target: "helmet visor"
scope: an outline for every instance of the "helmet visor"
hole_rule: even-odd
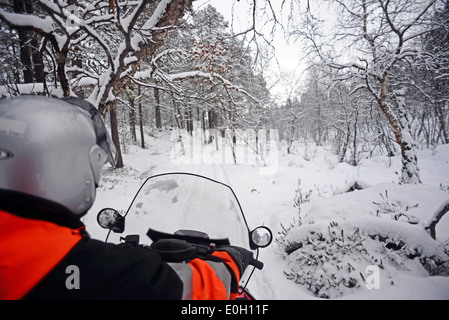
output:
[[[101,147],[105,151],[107,155],[107,160],[112,166],[116,166],[118,154],[117,150],[104,124],[104,121],[97,108],[85,100],[80,99],[75,97],[68,97],[63,100],[81,108],[89,113],[94,126],[94,129],[96,137],[96,141],[97,145]]]

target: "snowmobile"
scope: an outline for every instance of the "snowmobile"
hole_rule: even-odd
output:
[[[239,246],[253,251],[255,257],[245,272],[241,277],[238,300],[256,300],[246,287],[255,269],[263,269],[263,263],[258,260],[259,249],[269,246],[272,240],[272,232],[267,226],[260,226],[252,230],[249,228],[239,200],[231,187],[223,183],[204,176],[188,173],[166,173],[149,177],[140,187],[125,214],[111,208],[105,208],[98,213],[97,220],[100,226],[109,230],[105,241],[117,243],[124,242],[136,246],[147,247],[158,252],[165,262],[187,262],[195,258],[203,258],[221,246],[228,245]],[[127,236],[122,236],[126,226]]]

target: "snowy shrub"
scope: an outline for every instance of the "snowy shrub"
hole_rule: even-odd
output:
[[[401,220],[413,224],[418,224],[420,220],[419,218],[409,213],[410,209],[418,207],[419,204],[412,205],[406,204],[400,201],[396,200],[390,200],[388,196],[388,192],[389,191],[385,190],[385,195],[381,193],[382,202],[372,202],[379,207],[377,208],[376,215],[378,216],[386,214],[391,216],[391,219],[398,221]]]
[[[332,299],[344,296],[366,288],[367,275],[365,271],[368,266],[377,266],[383,273],[385,278],[390,279],[390,285],[394,285],[394,275],[398,272],[419,272],[420,274],[449,276],[449,247],[438,245],[434,247],[412,240],[404,234],[399,231],[393,236],[388,232],[382,233],[366,224],[362,227],[353,225],[347,221],[336,222],[336,220],[329,223],[312,220],[305,222],[300,219],[286,228],[282,226],[283,230],[276,239],[280,254],[287,264],[289,269],[284,271],[286,277],[298,284],[303,286],[320,298]],[[394,228],[396,224],[403,224],[403,222],[379,217],[379,221]]]
[[[293,280],[294,282],[304,286],[319,298],[336,298],[350,292],[355,289],[360,288],[364,283],[363,276],[360,275],[361,265],[377,265],[382,268],[382,260],[378,259],[371,255],[365,247],[364,242],[367,236],[357,226],[350,232],[345,232],[345,230],[339,226],[337,222],[331,222],[324,233],[312,230],[300,241],[290,242],[285,238],[277,238],[278,242],[284,249],[283,256],[290,262],[291,268],[289,272],[284,271],[288,279]],[[289,230],[284,230],[286,235]]]
[[[385,260],[399,270],[407,270],[407,259],[412,260],[417,259],[427,272],[429,275],[434,276],[438,275],[449,276],[449,253],[443,245],[440,253],[424,252],[421,247],[407,244],[404,241],[397,237],[388,237],[374,234],[369,237],[381,244],[380,253],[384,255],[384,260]]]
[[[310,201],[311,196],[313,191],[311,190],[306,191],[302,190],[301,185],[301,179],[298,179],[298,185],[295,191],[294,203],[294,207],[298,209],[299,215],[301,212],[301,205],[306,202]]]

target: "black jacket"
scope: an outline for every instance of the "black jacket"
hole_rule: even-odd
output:
[[[0,242],[9,243],[9,250],[3,250],[7,253],[0,256],[0,290],[2,286],[1,279],[13,286],[11,275],[20,282],[27,280],[15,271],[14,258],[19,262],[15,265],[23,268],[22,258],[33,257],[34,261],[24,269],[31,276],[36,277],[32,268],[46,262],[47,257],[52,255],[52,248],[57,248],[58,244],[53,241],[42,241],[33,236],[38,228],[40,237],[46,237],[48,227],[58,233],[61,228],[69,238],[77,237],[76,243],[61,254],[57,260],[57,264],[46,273],[37,275],[39,281],[21,297],[27,299],[145,299],[228,299],[234,296],[240,276],[235,260],[228,253],[220,252],[209,261],[195,259],[188,263],[169,264],[162,261],[160,255],[147,249],[126,244],[111,244],[92,239],[88,235],[78,217],[73,216],[64,208],[54,203],[41,199],[0,190],[0,229],[9,231],[0,235]],[[0,295],[9,295],[5,285],[0,291]],[[71,285],[70,280],[77,276],[77,286]],[[22,241],[23,236],[27,238],[27,243]],[[40,225],[46,225],[43,230]]]
[[[161,260],[159,255],[144,249],[125,244],[121,245],[108,244],[92,239],[82,239],[66,256],[25,298],[30,299],[181,299],[183,290],[183,283],[174,270]],[[77,266],[79,278],[79,288],[67,289],[66,282],[72,273],[67,266]]]

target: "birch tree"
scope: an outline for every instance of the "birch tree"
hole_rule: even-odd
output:
[[[415,1],[395,0],[330,0],[321,2],[321,5],[328,5],[335,16],[336,21],[334,29],[328,28],[324,30],[320,21],[309,11],[307,17],[308,25],[301,30],[296,30],[294,34],[306,38],[309,42],[309,47],[328,65],[340,72],[338,79],[351,79],[357,86],[352,91],[354,95],[360,90],[367,90],[375,100],[389,124],[402,155],[402,168],[400,178],[400,183],[420,183],[420,178],[416,148],[416,144],[411,134],[411,125],[407,97],[407,85],[397,79],[396,75],[401,74],[403,70],[415,64],[423,52],[416,47],[416,40],[428,32],[432,13],[436,10],[438,1],[434,0],[419,0]]]

